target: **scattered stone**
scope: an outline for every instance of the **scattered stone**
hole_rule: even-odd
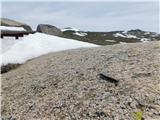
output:
[[[118,80],[112,78],[105,75],[101,73],[102,74],[98,74],[99,78],[106,81],[116,84],[114,85],[117,86],[119,82]]]

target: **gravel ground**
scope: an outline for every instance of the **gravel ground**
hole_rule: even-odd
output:
[[[160,46],[160,42],[148,42],[146,43],[134,43],[118,45],[114,45],[96,48],[79,49],[60,52],[55,53],[51,53],[29,61],[16,69],[2,75],[2,117],[6,120],[130,120],[136,112],[143,115],[143,119],[148,120],[160,120],[160,63]],[[107,76],[115,79],[119,83],[116,85],[113,81],[101,76],[102,75]]]

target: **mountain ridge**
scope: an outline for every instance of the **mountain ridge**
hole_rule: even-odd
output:
[[[41,32],[46,34],[55,35],[61,37],[73,39],[85,42],[88,42],[93,43],[99,45],[108,45],[124,43],[144,42],[149,41],[155,41],[160,40],[160,34],[159,34],[155,32],[144,31],[139,29],[124,31],[118,31],[102,32],[98,32],[86,31],[75,29],[77,28],[68,27],[61,29],[55,26],[47,24],[38,24],[37,26],[37,30],[33,32]],[[2,24],[2,20],[5,21],[5,20],[5,19],[0,18],[3,19],[1,20],[1,25],[5,25],[6,24]],[[16,22],[22,25],[18,25],[21,26],[23,25],[21,24],[23,23]],[[27,25],[29,29],[31,27]],[[14,26],[14,25],[13,23],[12,26]],[[16,26],[17,26],[17,24],[15,25]],[[6,18],[6,22],[7,20]],[[13,21],[15,22],[17,21]]]

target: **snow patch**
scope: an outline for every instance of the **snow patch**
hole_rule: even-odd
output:
[[[136,37],[138,36],[127,34],[123,32],[124,34],[124,35],[120,33],[113,34],[115,35],[113,36],[118,37],[129,38],[140,39]]]
[[[83,32],[82,32],[78,29],[70,27],[66,28],[61,29],[62,32],[69,31],[74,31],[74,33],[72,34],[83,37],[87,35],[87,33]]]
[[[149,32],[145,32],[144,35],[149,35],[151,33]]]
[[[126,35],[127,38],[131,38],[138,39],[137,36],[133,35]]]
[[[13,31],[27,31],[22,27],[12,27],[4,26],[0,26],[0,30],[4,30]]]
[[[120,42],[120,44],[126,44],[126,42]]]
[[[114,40],[106,40],[104,41],[111,42],[117,42]]]
[[[0,56],[2,59],[0,63],[0,65],[5,65],[9,63],[23,63],[30,59],[37,57],[41,55],[46,54],[50,52],[62,51],[64,50],[80,48],[87,47],[98,47],[98,45],[93,44],[85,42],[78,41],[76,40],[63,38],[55,36],[43,34],[44,33],[34,33],[36,34],[31,34],[22,38],[22,40],[19,40],[14,42],[8,41],[8,43],[4,43],[6,42],[1,39],[0,40],[2,43],[3,48],[1,49],[6,48],[6,50],[1,50],[4,51]]]
[[[140,41],[143,42],[147,42],[151,40],[147,38],[146,38],[141,38]]]
[[[73,34],[83,37],[89,34],[82,32],[76,32],[74,33]]]
[[[118,33],[114,34],[115,37],[121,37],[126,38],[126,36],[122,34]]]
[[[61,29],[62,32],[69,31],[81,31],[79,29],[68,27],[70,28],[65,28]]]

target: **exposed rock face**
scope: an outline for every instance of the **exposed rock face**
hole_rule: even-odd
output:
[[[70,50],[62,52],[53,53],[37,58],[26,63],[16,69],[2,75],[2,118],[6,119],[29,120],[37,119],[44,120],[84,120],[129,120],[134,119],[133,116],[136,112],[140,115],[146,120],[160,120],[160,85],[159,70],[160,66],[159,61],[159,55],[160,51],[159,42],[155,40],[155,42],[114,45],[97,48]],[[108,77],[114,78],[118,83],[116,86],[112,80],[108,80]],[[97,76],[101,75],[101,77]]]
[[[1,18],[0,21],[1,25],[4,26],[8,26],[19,27],[23,27],[26,31],[31,32],[32,32],[32,30],[30,26],[24,23],[19,22],[9,19],[5,18]]]
[[[62,36],[62,34],[61,30],[54,26],[46,24],[39,24],[37,27],[37,32],[45,33],[50,35],[61,36]]]

